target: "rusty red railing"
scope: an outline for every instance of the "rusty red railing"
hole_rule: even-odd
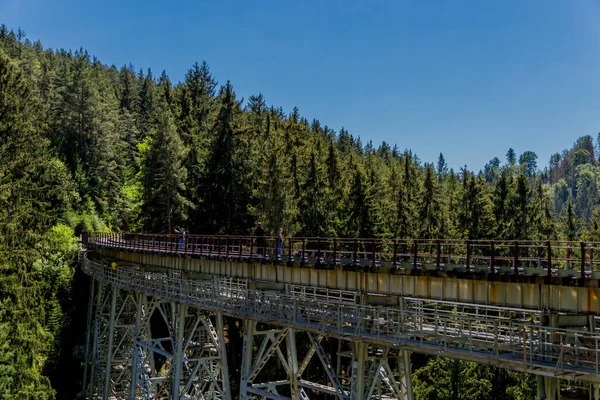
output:
[[[461,240],[434,239],[354,238],[287,237],[282,240],[270,236],[260,237],[244,235],[196,235],[129,233],[106,233],[86,232],[81,236],[84,244],[91,247],[98,246],[132,251],[174,253],[211,257],[244,258],[325,266],[338,265],[360,268],[422,269],[431,270],[525,274],[600,278],[600,257],[594,257],[600,244],[595,242],[545,241]]]

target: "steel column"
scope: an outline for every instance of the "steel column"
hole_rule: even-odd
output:
[[[410,358],[410,352],[406,350],[398,350],[398,364],[399,368],[402,367],[401,374],[401,383],[406,393],[404,399],[409,400],[413,400],[412,382],[412,378]],[[391,373],[391,370],[388,372]]]
[[[363,400],[365,395],[365,366],[368,348],[366,343],[357,342],[353,344],[354,349],[352,363],[352,372],[351,395],[351,400]]]
[[[183,366],[182,364],[184,348],[184,342],[185,318],[187,310],[187,306],[182,303],[172,303],[171,306],[174,311],[175,316],[174,321],[176,325],[176,339],[174,344],[176,348],[172,367],[173,371],[173,376],[171,386],[171,396],[172,400],[180,400],[180,389],[182,377],[182,370]]]
[[[243,345],[242,358],[242,363],[240,387],[240,392],[239,396],[240,400],[252,399],[248,392],[248,379],[249,379],[252,367],[252,356],[254,332],[256,328],[256,321],[245,319],[244,322]]]
[[[231,400],[232,396],[230,387],[229,376],[227,353],[225,342],[224,330],[223,313],[217,313],[216,316],[218,337],[222,369],[222,387],[223,391],[222,395],[224,400]]]
[[[295,332],[293,329],[289,329],[287,337],[287,359],[289,370],[288,372],[291,395],[291,400],[300,400],[300,394],[298,386],[298,382],[299,378],[298,373],[298,362],[296,345]]]
[[[115,326],[116,309],[117,295],[119,290],[118,287],[111,285],[111,309],[109,318],[108,335],[108,342],[106,362],[105,367],[106,367],[104,385],[103,396],[103,400],[107,400],[109,397],[111,382],[112,358]]]
[[[144,295],[140,293],[136,295],[137,310],[136,315],[135,329],[133,339],[133,353],[131,371],[130,399],[134,399],[136,395],[138,374],[137,367],[141,361],[137,349],[136,341],[140,337],[142,326],[143,302]]]
[[[82,389],[83,395],[89,395],[88,390],[87,382],[88,378],[88,369],[90,364],[93,360],[93,354],[90,354],[90,346],[93,346],[92,340],[91,336],[93,332],[92,327],[92,319],[94,307],[94,292],[96,280],[92,277],[90,277],[90,291],[88,303],[87,319],[86,324],[86,341],[85,348],[84,371]]]

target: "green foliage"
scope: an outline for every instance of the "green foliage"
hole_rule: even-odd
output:
[[[413,375],[413,387],[415,398],[421,400],[521,400],[534,398],[536,393],[535,375],[523,374],[486,366],[475,363],[439,357],[431,357],[425,366],[417,370]]]
[[[286,235],[428,238],[600,240],[600,208],[598,151],[591,136],[580,137],[571,148],[552,155],[547,168],[538,167],[537,154],[527,150],[518,159],[513,148],[508,151],[505,165],[495,156],[477,175],[465,167],[455,174],[441,153],[435,166],[394,145],[365,143],[342,127],[337,132],[314,118],[310,124],[295,106],[288,115],[280,108],[269,105],[261,94],[251,96],[246,103],[237,97],[230,82],[219,87],[206,62],[193,64],[182,82],[171,83],[165,71],[156,80],[150,70],[136,73],[132,65],[118,69],[104,65],[85,51],[49,50],[0,26],[0,249],[0,398],[49,398],[54,395],[42,371],[54,377],[62,356],[58,343],[69,339],[63,328],[72,322],[65,310],[73,309],[73,295],[67,290],[72,278],[73,236],[85,231],[141,231],[166,232],[170,225],[183,225],[194,233],[248,234],[259,219],[272,235],[282,226]],[[498,382],[511,381],[512,398],[528,398],[531,386],[522,378],[500,377],[496,372],[450,361],[437,361],[420,375],[438,388],[419,387],[422,398],[481,398],[498,391]],[[459,378],[460,388],[434,384]]]
[[[519,160],[519,164],[523,169],[524,173],[531,177],[535,175],[537,171],[537,158],[538,158],[537,154],[531,151],[527,151],[520,155]]]
[[[156,121],[149,133],[149,148],[144,154],[142,165],[143,186],[144,190],[142,210],[144,218],[146,231],[157,232],[169,232],[172,222],[178,225],[187,219],[188,208],[192,205],[185,196],[187,169],[183,164],[188,151],[182,142],[178,134],[166,100],[162,99],[157,102]]]
[[[61,323],[55,321],[58,311],[44,289],[47,283],[44,265],[58,266],[60,262],[47,256],[40,245],[60,242],[60,228],[50,230],[60,212],[66,208],[64,193],[68,193],[64,182],[56,181],[61,178],[60,163],[55,162],[48,149],[48,142],[35,132],[34,111],[31,107],[32,92],[17,65],[0,49],[0,157],[0,234],[0,363],[0,399],[49,399],[55,395],[47,378],[42,375],[42,371],[52,351],[53,334]],[[59,251],[66,248],[58,246]]]

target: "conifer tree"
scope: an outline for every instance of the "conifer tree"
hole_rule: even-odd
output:
[[[252,224],[247,201],[251,196],[250,188],[245,180],[245,174],[243,162],[244,153],[240,151],[240,136],[245,133],[240,119],[241,107],[229,81],[221,89],[219,97],[220,101],[218,116],[211,132],[213,136],[204,183],[206,198],[204,205],[204,220],[206,224],[206,231],[212,233],[234,233],[245,232]]]
[[[69,192],[60,180],[65,178],[66,170],[62,164],[50,156],[47,140],[34,131],[33,114],[30,108],[31,92],[24,79],[20,70],[0,49],[0,160],[0,216],[0,294],[0,386],[0,398],[51,399],[55,395],[47,379],[42,373],[51,338],[49,332],[44,326],[48,310],[41,283],[45,281],[44,271],[37,268],[35,263],[41,259],[39,244],[42,238],[65,208]]]
[[[516,186],[514,195],[511,200],[511,220],[510,239],[521,240],[528,238],[530,227],[529,220],[531,216],[530,201],[531,190],[529,186],[529,182],[528,177],[524,174],[519,174],[516,180]]]
[[[145,77],[141,71],[140,72],[138,78],[141,82],[136,104],[137,120],[137,129],[140,133],[140,139],[142,140],[149,134],[154,117],[155,105],[154,95],[155,87],[154,81],[151,70],[149,68]]]
[[[461,224],[463,238],[468,239],[486,239],[491,237],[491,233],[490,229],[492,220],[489,199],[485,191],[484,180],[482,176],[477,177],[465,170],[463,174],[463,191],[462,204],[459,216],[460,226]]]
[[[327,182],[329,196],[327,209],[331,210],[331,224],[332,232],[336,237],[342,229],[341,222],[343,220],[345,211],[343,208],[344,186],[345,181],[344,181],[338,158],[338,150],[337,150],[333,140],[330,140],[326,162]]]
[[[380,237],[384,232],[384,220],[383,209],[384,205],[382,201],[384,195],[379,172],[374,165],[374,160],[370,157],[366,164],[367,173],[366,188],[366,206],[368,210],[368,217],[361,223],[363,224],[361,237]]]
[[[512,178],[508,173],[508,169],[503,169],[500,173],[500,175],[493,187],[493,209],[495,220],[495,234],[497,239],[509,239],[510,234],[509,233],[511,221],[511,209],[509,203],[511,199],[511,184]]]
[[[297,232],[297,228],[294,223],[297,217],[297,209],[296,205],[297,199],[293,197],[293,188],[287,178],[284,164],[278,155],[279,151],[275,141],[271,140],[266,146],[261,173],[254,195],[257,200],[257,205],[251,208],[256,221],[262,221],[265,228],[268,232],[277,232],[278,228],[283,228],[286,236],[292,235]]]
[[[438,197],[438,192],[437,183],[435,179],[435,174],[433,170],[433,166],[430,164],[426,166],[425,173],[425,177],[421,196],[421,201],[419,213],[420,231],[420,237],[429,239],[438,237],[440,229],[440,205]]]
[[[448,172],[448,166],[442,153],[441,152],[438,158],[437,169],[437,175],[439,180],[442,180]]]
[[[306,179],[301,188],[301,194],[299,202],[301,229],[301,236],[310,237],[326,237],[331,236],[331,228],[329,225],[330,219],[328,205],[328,193],[323,170],[317,159],[317,154],[313,151],[310,156]]]
[[[515,166],[516,164],[516,155],[515,151],[511,148],[510,147],[506,155],[507,165],[510,166]]]
[[[356,166],[347,201],[347,212],[345,222],[344,236],[349,237],[364,237],[364,233],[368,225],[369,218],[369,208],[365,201],[367,195],[364,180],[364,175],[360,168]]]
[[[160,97],[157,102],[153,127],[149,133],[148,147],[144,155],[143,168],[144,194],[143,214],[145,219],[144,227],[147,232],[164,232],[173,233],[173,226],[182,224],[187,218],[188,209],[192,205],[184,195],[187,170],[183,163],[185,159],[187,152],[177,132],[173,117],[166,101]]]
[[[137,81],[134,73],[131,68],[123,67],[119,74],[119,82],[120,86],[119,99],[119,112],[120,122],[119,127],[122,132],[123,137],[127,147],[125,160],[127,167],[132,168],[135,174],[138,171],[139,157],[137,145],[140,138],[140,134],[136,122],[136,113],[135,106],[137,99]]]
[[[564,226],[564,230],[567,241],[573,241],[577,239],[578,235],[578,222],[574,212],[574,207],[573,207],[571,198],[569,198],[567,202],[566,211],[565,221]]]
[[[403,172],[402,180],[397,197],[397,211],[395,232],[397,237],[408,238],[415,235],[414,227],[416,222],[416,196],[418,188],[417,183],[416,169],[413,163],[411,153],[406,152],[403,157]]]

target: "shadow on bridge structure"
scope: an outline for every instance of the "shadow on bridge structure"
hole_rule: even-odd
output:
[[[239,387],[239,399],[309,399],[319,393],[342,400],[379,399],[413,399],[410,352],[460,359],[537,375],[538,399],[558,399],[564,387],[584,387],[589,398],[600,399],[599,296],[600,260],[593,259],[597,243],[533,241],[478,241],[322,238],[256,238],[245,236],[195,236],[119,233],[83,233],[80,254],[82,270],[91,277],[82,397],[109,399],[233,399],[232,387]],[[239,382],[230,382],[227,348],[228,334],[224,318],[239,318],[243,347]],[[309,373],[313,364],[322,374]]]

